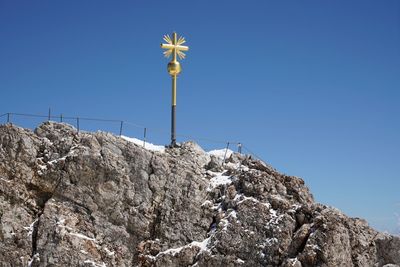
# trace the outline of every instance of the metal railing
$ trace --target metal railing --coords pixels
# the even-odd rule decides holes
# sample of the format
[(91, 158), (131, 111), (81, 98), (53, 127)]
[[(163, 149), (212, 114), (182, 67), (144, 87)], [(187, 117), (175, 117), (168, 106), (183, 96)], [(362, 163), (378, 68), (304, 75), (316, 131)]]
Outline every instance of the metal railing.
[[(169, 132), (162, 129), (150, 128), (134, 123), (122, 120), (111, 119), (93, 118), (75, 116), (53, 115), (52, 116), (50, 108), (47, 115), (43, 115), (23, 113), (5, 113), (0, 115), (0, 124), (3, 122), (8, 123), (12, 123), (18, 118), (39, 118), (38, 124), (47, 121), (56, 121), (75, 125), (78, 132), (82, 129), (81, 127), (84, 122), (91, 122), (112, 123), (114, 126), (114, 132), (120, 136), (122, 136), (125, 128), (130, 127), (134, 127), (142, 132), (143, 144), (145, 148), (149, 132), (157, 133), (168, 136)], [(223, 145), (225, 149), (223, 160), (225, 162), (229, 149), (231, 148), (235, 150), (239, 153), (249, 154), (258, 159), (263, 161), (263, 159), (256, 154), (241, 142), (225, 141), (206, 138), (195, 137), (190, 135), (177, 134), (177, 137), (195, 141), (198, 143), (219, 144)], [(101, 130), (105, 128), (98, 128), (95, 130)]]

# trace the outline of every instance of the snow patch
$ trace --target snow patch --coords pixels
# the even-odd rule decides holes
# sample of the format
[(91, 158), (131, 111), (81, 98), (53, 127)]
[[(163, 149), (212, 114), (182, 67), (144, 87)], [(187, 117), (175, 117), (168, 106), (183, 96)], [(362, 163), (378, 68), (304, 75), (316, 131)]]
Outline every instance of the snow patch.
[(56, 164), (61, 161), (66, 161), (64, 160), (68, 157), (66, 156), (63, 157), (49, 161), (49, 162), (46, 163), (50, 165)]
[(277, 211), (273, 209), (270, 209), (269, 211), (272, 218), (277, 218)]
[(317, 250), (321, 251), (321, 248), (316, 244), (306, 244), (306, 247), (308, 247), (312, 249), (314, 251), (319, 251)]
[(107, 254), (109, 257), (110, 255), (110, 257), (115, 255), (115, 252), (113, 251), (111, 251), (106, 247), (105, 246), (104, 250)]
[(209, 191), (210, 191), (215, 188), (219, 186), (220, 185), (227, 185), (232, 183), (232, 176), (223, 175), (223, 173), (217, 173), (216, 176), (212, 177), (210, 180), (210, 187), (206, 190)]
[(89, 260), (85, 260), (84, 262), (85, 264), (89, 264), (94, 267), (107, 267), (105, 263), (103, 261), (102, 264), (99, 264), (93, 261)]
[(194, 241), (187, 245), (177, 248), (168, 249), (164, 251), (159, 253), (156, 257), (158, 257), (165, 254), (169, 254), (173, 256), (174, 256), (184, 249), (186, 248), (190, 248), (194, 246), (196, 246), (200, 248), (200, 251), (197, 253), (201, 253), (205, 251), (208, 251), (207, 246), (210, 240), (210, 237), (209, 237), (200, 242), (196, 241)]
[(214, 205), (213, 204), (210, 200), (208, 200), (204, 201), (201, 205), (201, 207), (210, 206)]
[(62, 227), (72, 229), (64, 225), (65, 221), (65, 219), (57, 219), (56, 225)]
[(250, 170), (248, 166), (242, 165), (241, 165), (237, 168), (240, 170), (245, 171), (243, 172), (248, 172)]
[(174, 256), (180, 252), (184, 247), (185, 249), (185, 246), (182, 247), (169, 249), (168, 249), (164, 251), (159, 253), (157, 256), (165, 254), (169, 254), (173, 256)]
[(34, 229), (34, 225), (38, 222), (38, 219), (34, 220), (30, 225), (31, 226), (26, 227), (22, 227), (25, 229), (23, 230), (27, 230), (28, 231), (28, 235), (27, 235), (28, 237), (32, 235)]
[(283, 217), (283, 215), (278, 215), (276, 210), (275, 210), (271, 208), (269, 211), (270, 213), (271, 219), (266, 223), (265, 228), (270, 228), (271, 226), (275, 226), (278, 231), (279, 232), (283, 231), (282, 230), (280, 226), (280, 222)]
[(42, 171), (47, 170), (47, 166), (45, 165), (38, 165), (38, 166)]
[(292, 208), (296, 211), (302, 207), (303, 206), (298, 204), (294, 204), (293, 203)]
[(299, 261), (297, 257), (295, 258), (289, 259), (288, 262), (290, 265), (291, 266), (296, 266), (296, 265)]
[(227, 148), (223, 149), (213, 150), (207, 152), (207, 154), (212, 155), (213, 155), (218, 158), (223, 159), (224, 159), (225, 155), (226, 152), (226, 158), (229, 158), (233, 153), (233, 151), (229, 149), (225, 149)]
[(236, 262), (240, 264), (244, 264), (245, 262), (245, 261), (239, 258), (237, 258)]
[(266, 245), (270, 246), (274, 244), (277, 244), (278, 243), (278, 239), (276, 238), (269, 238), (267, 239), (266, 240)]
[(69, 234), (69, 235), (77, 237), (81, 239), (87, 240), (95, 242), (97, 241), (94, 239), (79, 233), (72, 232), (67, 234)]
[(227, 217), (227, 218), (231, 217), (237, 219), (237, 215), (236, 211), (232, 210), (234, 211), (231, 211)]
[(36, 253), (31, 259), (28, 263), (28, 267), (31, 267), (33, 263), (37, 261), (37, 262), (41, 262), (40, 261), (39, 253)]
[(39, 171), (38, 169), (37, 172), (39, 175), (43, 175), (43, 173), (47, 170), (47, 166), (46, 165), (38, 164), (37, 166), (39, 167)]
[(221, 225), (223, 225), (222, 231), (227, 231), (228, 229), (228, 227), (229, 223), (227, 219), (221, 219), (220, 222)]
[(292, 212), (295, 213), (296, 212), (300, 209), (301, 209), (302, 206), (298, 204), (293, 204), (289, 210), (288, 211), (288, 212)]
[(232, 176), (221, 175), (219, 176), (214, 177), (210, 180), (212, 187), (217, 187), (215, 186), (229, 184), (232, 182), (231, 177)]
[(210, 240), (210, 236), (209, 238), (207, 238), (200, 242), (195, 241), (194, 240), (191, 244), (200, 248), (200, 252), (199, 253), (204, 251), (208, 251), (207, 246)]
[(229, 162), (225, 164), (226, 167), (232, 169), (239, 169), (239, 168), (241, 164), (239, 163), (235, 163)]
[[(77, 152), (77, 150), (76, 149), (80, 147), (77, 145), (75, 145), (71, 147), (67, 155), (64, 156), (47, 162), (43, 162), (43, 157), (38, 157), (36, 163), (39, 169), (37, 172), (39, 175), (43, 175), (45, 171), (49, 170), (48, 169), (48, 167), (50, 167), (53, 165), (66, 160), (68, 156), (74, 156)], [(48, 154), (47, 155), (48, 157)]]
[(239, 201), (237, 203), (238, 205), (246, 201), (251, 201), (257, 203), (258, 203), (267, 207), (268, 208), (272, 207), (271, 206), (270, 203), (266, 202), (262, 202), (257, 199), (256, 199), (253, 197), (247, 197), (242, 194), (237, 194), (234, 199), (235, 201)]
[(65, 232), (70, 235), (76, 237), (80, 239), (91, 241), (95, 243), (96, 243), (96, 240), (85, 235), (78, 233), (74, 232), (74, 229), (65, 225), (64, 226), (65, 220), (66, 219), (61, 219), (57, 221), (56, 226), (68, 230)]
[(125, 140), (133, 143), (139, 146), (143, 147), (148, 150), (153, 151), (160, 152), (164, 152), (165, 150), (165, 146), (155, 145), (151, 143), (145, 142), (142, 140), (135, 138), (133, 138), (122, 135), (121, 138), (125, 139)]

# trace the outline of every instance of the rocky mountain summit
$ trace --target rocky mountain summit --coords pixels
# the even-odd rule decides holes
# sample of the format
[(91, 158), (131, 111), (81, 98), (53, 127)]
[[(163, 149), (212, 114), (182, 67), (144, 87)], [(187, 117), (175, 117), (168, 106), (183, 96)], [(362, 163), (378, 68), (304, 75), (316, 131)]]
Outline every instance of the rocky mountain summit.
[(338, 210), (315, 202), (311, 194), (301, 178), (281, 174), (266, 164), (249, 156), (232, 153), (224, 163), (222, 157), (204, 152), (196, 143), (188, 142), (177, 148), (167, 148), (163, 151), (153, 151), (114, 135), (102, 132), (93, 133), (79, 132), (68, 124), (46, 122), (33, 131), (7, 124), (0, 127), (0, 266), (91, 266), (95, 267), (120, 266), (277, 266), (285, 267), (333, 266), (400, 266), (400, 238), (377, 232), (361, 219), (347, 217)]

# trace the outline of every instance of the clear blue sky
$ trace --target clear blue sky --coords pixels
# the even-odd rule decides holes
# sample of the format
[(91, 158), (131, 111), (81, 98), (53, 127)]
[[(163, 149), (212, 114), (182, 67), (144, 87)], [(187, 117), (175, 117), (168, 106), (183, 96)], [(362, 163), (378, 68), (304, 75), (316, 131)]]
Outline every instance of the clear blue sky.
[[(178, 133), (211, 139), (241, 141), (274, 167), (285, 173), (303, 177), (319, 202), (335, 206), (351, 216), (366, 218), (376, 229), (400, 232), (395, 213), (400, 213), (400, 3), (396, 0), (373, 1), (160, 1), (13, 1), (0, 0), (0, 113), (19, 112), (45, 114), (50, 106), (53, 113), (126, 120), (152, 128), (164, 130), (164, 133), (148, 130), (152, 142), (167, 143), (169, 139), (170, 111), (170, 78), (166, 71), (167, 59), (163, 58), (160, 46), (163, 35), (174, 30), (186, 37), (190, 50), (182, 63), (184, 70), (178, 81)], [(141, 131), (132, 127), (125, 134), (141, 138)], [(83, 123), (82, 127), (108, 129), (109, 125), (91, 125)], [(224, 145), (203, 143), (206, 148)], [(29, 125), (26, 119), (17, 121), (22, 125)]]

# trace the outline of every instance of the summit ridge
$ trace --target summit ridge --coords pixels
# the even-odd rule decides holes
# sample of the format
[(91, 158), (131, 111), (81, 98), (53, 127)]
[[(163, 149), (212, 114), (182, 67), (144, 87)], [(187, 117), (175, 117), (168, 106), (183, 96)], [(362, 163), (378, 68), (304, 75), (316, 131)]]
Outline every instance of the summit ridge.
[(301, 178), (282, 174), (267, 164), (248, 155), (229, 153), (224, 163), (218, 152), (208, 153), (193, 142), (185, 142), (179, 147), (162, 148), (155, 146), (145, 149), (135, 140), (102, 132), (79, 132), (73, 127), (65, 123), (45, 122), (33, 131), (8, 124), (0, 126), (0, 251), (0, 266), (94, 266), (279, 266), (283, 267), (336, 266), (400, 266), (400, 238), (375, 231), (365, 220), (348, 217), (337, 209), (315, 202), (312, 195)]

